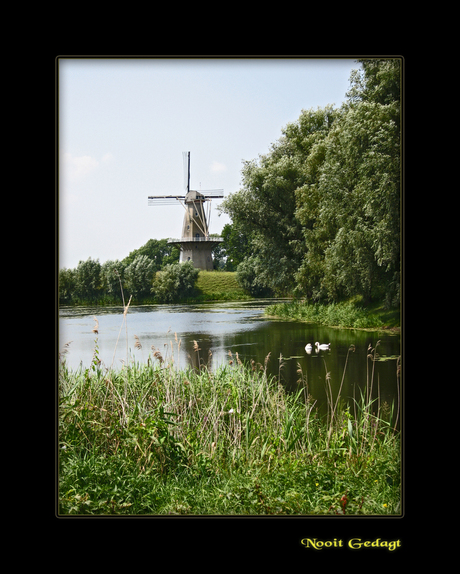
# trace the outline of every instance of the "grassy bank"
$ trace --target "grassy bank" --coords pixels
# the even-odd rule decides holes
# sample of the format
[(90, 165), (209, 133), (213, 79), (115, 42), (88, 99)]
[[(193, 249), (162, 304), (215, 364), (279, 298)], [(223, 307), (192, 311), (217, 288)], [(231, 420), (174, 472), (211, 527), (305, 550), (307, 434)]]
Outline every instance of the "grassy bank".
[[(276, 378), (268, 378), (265, 364), (242, 365), (238, 355), (229, 355), (228, 364), (211, 372), (204, 364), (202, 370), (178, 369), (156, 350), (143, 365), (133, 363), (116, 372), (99, 368), (96, 343), (93, 363), (88, 370), (70, 371), (62, 361), (59, 372), (59, 514), (360, 514), (375, 515), (400, 513), (400, 434), (395, 430), (398, 406), (367, 402), (369, 387), (360, 400), (348, 405), (328, 391), (328, 416), (318, 416), (315, 398), (308, 395), (308, 382), (299, 367), (299, 392), (287, 394)], [(370, 374), (367, 387), (374, 385)], [(367, 360), (372, 363), (372, 349)], [(199, 361), (200, 348), (195, 346)]]
[(385, 310), (382, 303), (374, 303), (365, 307), (359, 297), (348, 301), (335, 304), (326, 305), (297, 301), (285, 302), (269, 306), (264, 310), (266, 315), (276, 316), (321, 324), (328, 326), (335, 326), (345, 328), (381, 330), (400, 330), (400, 316), (399, 309)]
[(195, 287), (195, 292), (191, 301), (194, 302), (217, 301), (231, 301), (251, 299), (251, 297), (238, 283), (236, 277), (236, 272), (214, 271), (200, 271)]

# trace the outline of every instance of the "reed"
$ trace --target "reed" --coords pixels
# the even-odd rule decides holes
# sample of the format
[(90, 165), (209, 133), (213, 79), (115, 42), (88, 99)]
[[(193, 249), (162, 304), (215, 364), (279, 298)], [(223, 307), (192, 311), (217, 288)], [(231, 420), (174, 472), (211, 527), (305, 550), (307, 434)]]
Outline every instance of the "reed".
[[(278, 377), (270, 377), (266, 372), (271, 353), (265, 357), (264, 365), (257, 363), (244, 364), (238, 354), (228, 350), (228, 363), (211, 369), (212, 353), (203, 362), (198, 341), (194, 341), (195, 367), (178, 368), (181, 343), (176, 334), (162, 352), (152, 346), (146, 362), (138, 363), (128, 353), (127, 315), (131, 298), (125, 306), (123, 293), (123, 318), (116, 344), (125, 324), (127, 357), (120, 372), (101, 364), (98, 355), (99, 324), (95, 316), (95, 347), (90, 368), (73, 371), (67, 368), (65, 357), (70, 341), (60, 353), (58, 386), (59, 488), (58, 514), (346, 514), (398, 514), (400, 510), (400, 468), (398, 423), (400, 400), (391, 407), (372, 397), (377, 344), (368, 349), (366, 390), (352, 400), (353, 414), (340, 396), (352, 346), (349, 350), (337, 397), (333, 397), (330, 377), (325, 360), (325, 382), (328, 407), (326, 416), (319, 416), (316, 400), (308, 393), (308, 381), (298, 363), (299, 385), (297, 392), (289, 393), (280, 385), (284, 359), (279, 355)], [(134, 334), (134, 348), (143, 350), (141, 339)], [(396, 375), (399, 395), (400, 362), (398, 358)]]
[[(245, 364), (229, 350), (228, 363), (211, 369), (199, 359), (200, 348), (197, 341), (194, 348), (200, 368), (177, 368), (173, 351), (181, 349), (176, 335), (165, 355), (153, 348), (145, 364), (129, 360), (119, 372), (94, 361), (89, 369), (69, 370), (62, 354), (59, 372), (59, 417), (60, 513), (117, 513), (266, 514), (327, 514), (341, 509), (340, 500), (347, 493), (347, 513), (370, 514), (398, 513), (399, 507), (399, 433), (395, 431), (399, 416), (398, 407), (385, 405), (372, 398), (373, 370), (369, 363), (368, 387), (350, 404), (346, 404), (339, 393), (333, 397), (325, 363), (328, 409), (326, 417), (319, 416), (316, 400), (308, 394), (308, 382), (300, 370), (298, 391), (289, 394), (280, 384), (282, 356), (277, 377), (267, 375), (268, 355), (263, 364)], [(173, 495), (173, 484), (181, 484), (181, 503)], [(376, 360), (376, 346), (367, 361)], [(197, 483), (202, 489), (199, 496), (195, 492)], [(143, 347), (139, 337), (135, 337), (136, 345)]]
[(399, 328), (399, 309), (386, 311), (382, 303), (368, 307), (364, 306), (361, 299), (355, 297), (350, 300), (337, 303), (323, 304), (304, 301), (294, 301), (278, 303), (266, 307), (265, 314), (325, 325), (346, 328), (374, 330)]

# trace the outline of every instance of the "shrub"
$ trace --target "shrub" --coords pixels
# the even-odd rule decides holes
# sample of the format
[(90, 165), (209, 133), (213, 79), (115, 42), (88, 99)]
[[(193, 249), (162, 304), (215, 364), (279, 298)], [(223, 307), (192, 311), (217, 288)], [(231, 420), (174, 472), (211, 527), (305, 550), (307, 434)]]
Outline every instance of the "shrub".
[(194, 267), (193, 263), (188, 262), (167, 265), (162, 271), (157, 274), (157, 278), (152, 289), (158, 302), (163, 303), (170, 303), (179, 299), (183, 299), (190, 296), (193, 292), (195, 283), (198, 277), (199, 270)]

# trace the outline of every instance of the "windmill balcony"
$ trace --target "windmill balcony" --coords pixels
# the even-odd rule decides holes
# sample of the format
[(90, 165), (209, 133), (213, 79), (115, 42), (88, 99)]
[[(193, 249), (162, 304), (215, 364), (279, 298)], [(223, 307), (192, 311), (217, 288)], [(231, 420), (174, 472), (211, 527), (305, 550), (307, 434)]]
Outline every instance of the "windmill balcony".
[(168, 243), (184, 243), (191, 242), (189, 243), (198, 242), (211, 242), (216, 243), (223, 242), (224, 239), (221, 237), (215, 237), (209, 236), (207, 237), (201, 236), (197, 237), (183, 237), (180, 239), (168, 239)]

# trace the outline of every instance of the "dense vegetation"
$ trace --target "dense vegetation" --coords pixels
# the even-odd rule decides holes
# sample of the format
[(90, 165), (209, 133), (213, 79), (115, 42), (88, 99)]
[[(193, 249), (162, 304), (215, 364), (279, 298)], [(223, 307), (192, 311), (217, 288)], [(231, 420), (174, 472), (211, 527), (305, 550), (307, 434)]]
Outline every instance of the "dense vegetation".
[[(308, 394), (308, 382), (299, 365), (298, 392), (287, 393), (277, 379), (267, 376), (267, 363), (242, 365), (238, 355), (229, 355), (228, 365), (210, 371), (201, 356), (199, 345), (195, 344), (198, 368), (178, 370), (172, 356), (164, 357), (155, 349), (143, 366), (129, 361), (119, 372), (100, 367), (96, 338), (94, 358), (90, 368), (71, 371), (66, 366), (64, 348), (59, 369), (59, 514), (400, 514), (400, 441), (397, 429), (399, 404), (389, 405), (371, 397), (378, 385), (373, 380), (373, 363), (377, 347), (369, 350), (367, 387), (359, 399), (344, 402), (339, 392), (333, 397), (329, 378), (324, 378), (328, 394), (328, 413), (322, 417), (318, 412), (315, 399)], [(354, 359), (352, 346), (348, 352), (347, 361)]]
[(296, 301), (282, 302), (267, 306), (265, 310), (265, 314), (291, 319), (336, 327), (374, 330), (384, 330), (389, 329), (394, 332), (400, 330), (400, 316), (399, 309), (385, 309), (384, 303), (378, 302), (363, 306), (361, 296), (356, 296), (346, 301), (335, 303), (325, 304), (302, 301)]
[(239, 259), (238, 272), (254, 290), (268, 289), (277, 295), (294, 294), (318, 302), (335, 302), (358, 295), (367, 303), (374, 300), (384, 300), (386, 308), (398, 305), (400, 292), (400, 127), (400, 59), (395, 59), (359, 60), (363, 68), (352, 73), (346, 102), (338, 110), (331, 106), (303, 111), (298, 120), (283, 129), (281, 138), (273, 144), (269, 152), (255, 160), (245, 162), (242, 172), (243, 188), (226, 199), (220, 208), (232, 218), (232, 228), (226, 231), (229, 241), (228, 257), (234, 261)]
[(188, 297), (193, 289), (198, 273), (191, 264), (179, 265), (179, 250), (165, 239), (159, 240), (151, 239), (142, 247), (132, 252), (122, 261), (107, 261), (101, 265), (98, 259), (94, 260), (89, 258), (85, 261), (80, 261), (76, 269), (59, 269), (59, 303), (64, 304), (114, 304), (122, 302), (122, 286), (127, 296), (138, 302), (168, 302)]
[[(195, 269), (191, 263), (179, 264), (179, 250), (164, 239), (160, 240), (150, 239), (144, 246), (132, 252), (122, 261), (107, 261), (102, 264), (96, 259), (89, 258), (85, 261), (80, 261), (76, 269), (62, 268), (59, 272), (59, 303), (63, 305), (86, 304), (117, 304), (122, 302), (122, 287), (127, 298), (131, 297), (134, 303), (170, 303), (187, 301), (234, 300), (251, 298), (248, 290), (246, 292), (244, 281), (239, 281), (235, 271), (226, 271), (216, 274)], [(221, 270), (225, 269), (226, 252), (219, 243), (214, 252), (214, 268)]]

